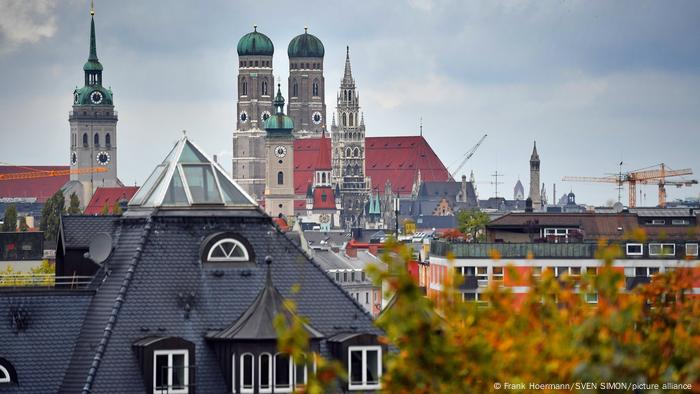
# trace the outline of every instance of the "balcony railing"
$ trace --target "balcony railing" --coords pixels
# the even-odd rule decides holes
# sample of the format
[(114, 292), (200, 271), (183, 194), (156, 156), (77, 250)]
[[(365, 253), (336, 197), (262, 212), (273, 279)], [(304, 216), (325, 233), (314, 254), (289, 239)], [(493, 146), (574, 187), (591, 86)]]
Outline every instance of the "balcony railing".
[(36, 274), (15, 273), (11, 274), (4, 274), (0, 275), (0, 290), (5, 289), (30, 289), (43, 288), (82, 289), (87, 288), (93, 280), (93, 276), (56, 276), (52, 274)]
[(497, 255), (503, 258), (525, 258), (529, 257), (538, 258), (593, 258), (597, 247), (597, 243), (575, 243), (565, 244), (553, 243), (549, 244), (545, 243), (514, 243), (510, 244), (504, 243), (455, 243), (442, 240), (435, 240), (431, 242), (431, 255), (445, 257), (451, 252), (455, 258), (490, 258)]

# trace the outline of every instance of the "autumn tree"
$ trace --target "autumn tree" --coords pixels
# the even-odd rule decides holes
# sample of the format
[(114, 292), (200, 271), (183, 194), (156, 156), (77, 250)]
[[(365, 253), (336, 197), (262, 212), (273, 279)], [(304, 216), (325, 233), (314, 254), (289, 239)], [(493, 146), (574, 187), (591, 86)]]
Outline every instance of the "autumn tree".
[(462, 210), (457, 215), (457, 228), (463, 233), (471, 235), (473, 242), (482, 241), (486, 235), (484, 233), (486, 225), (490, 222), (490, 217), (485, 213), (478, 210)]
[(119, 200), (116, 200), (113, 205), (112, 210), (112, 214), (117, 215), (121, 215), (123, 214), (123, 210), (122, 208)]

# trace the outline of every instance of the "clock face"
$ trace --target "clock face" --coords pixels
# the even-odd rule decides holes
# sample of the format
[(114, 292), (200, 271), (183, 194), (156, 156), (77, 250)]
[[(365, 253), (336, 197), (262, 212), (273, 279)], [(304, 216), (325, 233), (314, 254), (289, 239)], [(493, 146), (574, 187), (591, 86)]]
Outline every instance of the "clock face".
[(263, 111), (261, 115), (261, 117), (262, 121), (266, 121), (271, 115), (269, 111)]
[(97, 163), (104, 166), (108, 164), (110, 161), (110, 157), (109, 153), (102, 151), (97, 153), (96, 158)]
[(319, 218), (320, 222), (323, 223), (329, 223), (330, 221), (330, 215), (326, 214), (321, 214)]
[(98, 91), (94, 91), (90, 96), (91, 102), (94, 104), (99, 104), (102, 102), (103, 98), (103, 97), (102, 93)]
[(74, 92), (74, 103), (77, 104), (79, 100), (79, 94), (76, 92)]
[(77, 162), (77, 155), (75, 151), (71, 153), (71, 160), (70, 158), (71, 165), (75, 165)]
[(275, 155), (280, 158), (285, 157), (287, 153), (287, 148), (284, 146), (277, 146), (275, 149)]
[(322, 120), (322, 116), (320, 112), (319, 113), (318, 111), (313, 113), (312, 118), (313, 123), (318, 125), (319, 124), (320, 124)]
[(248, 115), (246, 111), (242, 111), (240, 115), (240, 120), (242, 123), (246, 123), (248, 120)]

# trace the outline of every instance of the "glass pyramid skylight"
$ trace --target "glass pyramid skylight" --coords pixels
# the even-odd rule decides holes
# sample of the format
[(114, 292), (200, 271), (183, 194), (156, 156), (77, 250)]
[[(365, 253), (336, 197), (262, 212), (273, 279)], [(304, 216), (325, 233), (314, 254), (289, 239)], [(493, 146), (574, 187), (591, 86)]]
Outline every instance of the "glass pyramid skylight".
[(157, 166), (143, 185), (133, 197), (129, 203), (129, 208), (140, 207), (148, 208), (165, 207), (220, 206), (231, 207), (253, 207), (257, 206), (256, 202), (230, 178), (219, 164), (211, 160), (195, 145), (186, 136), (179, 140), (163, 162)]

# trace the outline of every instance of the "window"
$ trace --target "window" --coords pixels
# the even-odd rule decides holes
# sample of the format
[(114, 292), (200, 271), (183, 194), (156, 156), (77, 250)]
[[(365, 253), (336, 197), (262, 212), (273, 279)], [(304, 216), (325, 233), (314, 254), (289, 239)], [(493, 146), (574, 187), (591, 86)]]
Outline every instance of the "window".
[(9, 372), (4, 366), (0, 365), (0, 383), (10, 383), (11, 381), (10, 374)]
[(249, 353), (241, 355), (240, 368), (240, 389), (241, 393), (253, 393), (254, 389), (254, 371), (254, 356)]
[(648, 246), (649, 248), (649, 255), (654, 256), (675, 256), (675, 244), (650, 243)]
[(272, 355), (268, 353), (264, 353), (259, 356), (259, 393), (272, 393)]
[(687, 243), (685, 246), (685, 255), (688, 256), (698, 256), (698, 244), (696, 243)]
[(107, 147), (111, 147), (111, 137), (109, 133), (107, 133), (105, 137), (105, 144)]
[(298, 97), (298, 85), (295, 80), (295, 82), (293, 82), (292, 98), (293, 97)]
[(307, 360), (305, 356), (301, 356), (303, 357), (299, 360), (295, 360), (294, 375), (294, 380), (295, 388), (304, 387), (307, 383), (308, 373)]
[(86, 147), (88, 146), (88, 137), (87, 133), (84, 133), (83, 136), (82, 141), (83, 139), (83, 146)]
[(349, 390), (368, 390), (380, 388), (380, 379), (382, 372), (381, 357), (382, 351), (380, 346), (350, 346), (348, 349), (348, 364)]
[(665, 225), (665, 220), (663, 219), (652, 219), (654, 220), (649, 220), (645, 223), (648, 225)]
[(598, 293), (596, 292), (592, 293), (586, 293), (585, 298), (587, 303), (592, 304), (597, 304), (598, 302)]
[(658, 268), (660, 267), (635, 267), (634, 270), (634, 276), (637, 277), (651, 277), (658, 273), (660, 269)]
[(504, 274), (503, 267), (493, 267), (492, 270), (492, 275), (493, 281), (499, 282), (503, 283)]
[(573, 276), (580, 276), (581, 274), (581, 267), (570, 267), (570, 274)]
[(264, 95), (268, 95), (268, 84), (266, 80), (263, 80), (261, 86), (261, 94)]
[(162, 350), (154, 352), (154, 393), (158, 394), (166, 392), (173, 394), (183, 394), (188, 393), (188, 383), (189, 379), (188, 362), (188, 350)]
[(335, 272), (335, 280), (338, 282), (340, 282), (340, 274), (339, 272)]
[(532, 276), (537, 278), (541, 277), (542, 271), (542, 267), (538, 266), (533, 266), (532, 269)]
[(242, 91), (242, 95), (247, 95), (247, 83), (244, 79), (242, 82), (242, 86), (241, 91)]
[(283, 172), (279, 171), (277, 175), (277, 181), (278, 185), (283, 185), (284, 183), (284, 176)]
[(95, 133), (94, 136), (94, 145), (95, 147), (99, 147), (100, 145), (100, 141), (99, 134)]
[(209, 250), (207, 257), (207, 261), (221, 262), (238, 261), (248, 261), (250, 260), (248, 252), (245, 246), (239, 240), (232, 238), (225, 238), (216, 242)]
[(314, 81), (312, 85), (312, 95), (314, 96), (318, 96), (319, 90), (319, 86), (318, 81)]
[(488, 285), (487, 267), (476, 267), (476, 275), (479, 287), (484, 287)]
[(690, 223), (688, 219), (673, 219), (672, 221), (672, 225), (689, 225)]
[(630, 243), (626, 244), (626, 254), (631, 256), (636, 255), (643, 255), (643, 244), (637, 243)]
[(276, 392), (292, 392), (292, 383), (293, 366), (291, 358), (287, 354), (277, 353), (274, 358), (274, 388)]

